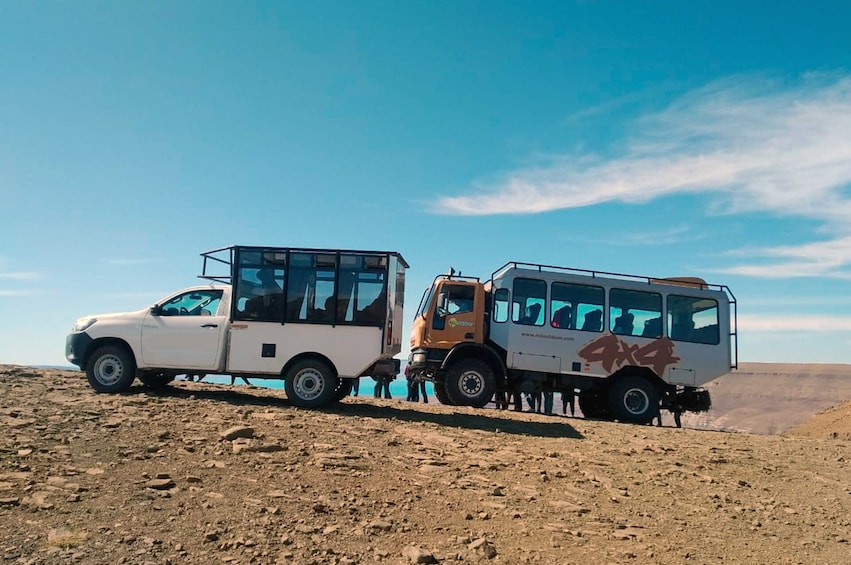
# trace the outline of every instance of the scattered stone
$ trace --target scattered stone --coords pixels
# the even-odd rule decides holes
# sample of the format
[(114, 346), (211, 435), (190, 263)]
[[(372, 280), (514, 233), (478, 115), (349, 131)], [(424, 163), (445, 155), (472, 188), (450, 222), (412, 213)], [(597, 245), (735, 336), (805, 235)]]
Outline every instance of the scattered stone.
[(254, 428), (247, 426), (234, 426), (220, 433), (220, 438), (227, 441), (231, 441), (240, 438), (250, 438), (254, 437)]
[(418, 546), (408, 545), (403, 550), (401, 555), (407, 559), (409, 563), (422, 564), (431, 564), (438, 563), (433, 554)]
[(157, 490), (167, 490), (172, 488), (176, 486), (175, 482), (170, 478), (166, 477), (164, 478), (157, 478), (149, 480), (145, 483), (146, 488)]

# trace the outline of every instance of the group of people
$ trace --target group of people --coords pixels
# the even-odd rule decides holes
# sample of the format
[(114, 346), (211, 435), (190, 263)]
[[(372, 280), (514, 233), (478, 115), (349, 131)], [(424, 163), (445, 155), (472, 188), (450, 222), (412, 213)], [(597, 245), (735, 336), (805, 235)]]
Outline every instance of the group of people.
[[(497, 392), (494, 399), (494, 403), (498, 409), (508, 410), (512, 404), (515, 411), (523, 411), (523, 404), (524, 398), (529, 407), (529, 411), (534, 412), (548, 414), (554, 414), (554, 399), (555, 393), (551, 391), (528, 393), (514, 392)], [(569, 407), (571, 416), (575, 416), (575, 393), (571, 392), (561, 392), (562, 408), (562, 414), (566, 416)]]
[[(376, 377), (372, 377), (375, 382), (374, 393), (374, 398), (392, 398), (390, 390), (390, 384), (394, 379), (394, 377)], [(358, 378), (353, 379), (353, 385), (350, 394), (356, 398), (359, 394), (359, 389), (360, 379)]]
[[(416, 381), (408, 372), (407, 367), (405, 372), (407, 380), (407, 401), (428, 403), (428, 398), (425, 381)], [(371, 378), (375, 381), (374, 392), (374, 398), (380, 398), (391, 399), (392, 395), (390, 389), (390, 384), (396, 378), (392, 376), (375, 376)], [(359, 379), (354, 379), (351, 395), (358, 396), (359, 392)]]

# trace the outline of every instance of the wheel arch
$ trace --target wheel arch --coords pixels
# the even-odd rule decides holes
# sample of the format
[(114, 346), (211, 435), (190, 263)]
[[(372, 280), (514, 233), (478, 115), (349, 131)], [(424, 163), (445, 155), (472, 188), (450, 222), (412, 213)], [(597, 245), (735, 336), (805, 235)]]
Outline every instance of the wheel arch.
[(289, 359), (282, 369), (280, 374), (282, 378), (285, 378), (292, 366), (301, 361), (306, 360), (318, 360), (326, 364), (333, 372), (333, 377), (338, 377), (339, 373), (334, 363), (326, 356), (317, 352), (302, 352)]
[(494, 350), (486, 346), (467, 343), (463, 343), (455, 346), (446, 357), (441, 365), (441, 370), (445, 370), (452, 364), (463, 359), (474, 358), (481, 360), (489, 366), (493, 372), (499, 383), (504, 383), (507, 375), (507, 369), (503, 361)]
[(123, 348), (131, 356), (138, 372), (139, 368), (139, 360), (137, 354), (125, 339), (114, 337), (102, 337), (93, 340), (92, 342), (87, 345), (82, 361), (81, 367), (85, 368), (91, 358), (92, 354), (100, 348), (106, 346), (114, 346)]
[(653, 385), (660, 395), (673, 386), (663, 381), (650, 367), (628, 365), (619, 369), (606, 379), (608, 388), (613, 386), (625, 378), (637, 376), (643, 378)]

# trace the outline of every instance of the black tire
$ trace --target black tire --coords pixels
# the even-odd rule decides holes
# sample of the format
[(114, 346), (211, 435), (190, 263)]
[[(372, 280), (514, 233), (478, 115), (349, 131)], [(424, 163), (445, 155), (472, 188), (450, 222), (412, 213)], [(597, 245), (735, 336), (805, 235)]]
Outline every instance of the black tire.
[(446, 374), (445, 387), (448, 398), (456, 405), (463, 406), (471, 406), (479, 408), (486, 406), (492, 399), (495, 391), (495, 377), (490, 366), (479, 359), (470, 358), (461, 360), (451, 365)]
[(332, 402), (340, 402), (351, 393), (354, 383), (354, 379), (348, 378), (338, 378), (338, 384), (335, 389), (334, 394), (332, 398)]
[(619, 421), (644, 424), (651, 422), (659, 413), (659, 395), (657, 390), (647, 379), (637, 376), (629, 376), (620, 380), (610, 388), (608, 401), (609, 409), (613, 417)]
[(441, 404), (448, 405), (454, 405), (454, 404), (447, 395), (446, 390), (444, 383), (440, 382), (434, 382), (433, 385), (434, 395), (438, 400)]
[(588, 419), (608, 419), (608, 409), (606, 396), (600, 391), (593, 390), (591, 391), (584, 391), (579, 394), (578, 399), (579, 407), (584, 417)]
[(100, 393), (118, 393), (127, 391), (135, 380), (136, 374), (136, 365), (134, 357), (124, 347), (116, 345), (105, 345), (95, 350), (88, 359), (86, 366), (86, 373), (89, 384), (96, 391)]
[(139, 380), (148, 387), (152, 389), (158, 389), (164, 387), (174, 380), (175, 376), (160, 372), (142, 372), (138, 374)]
[(315, 408), (324, 406), (333, 401), (338, 385), (338, 378), (326, 363), (317, 359), (305, 359), (295, 363), (289, 370), (285, 378), (285, 391), (288, 398), (294, 406), (306, 408)]

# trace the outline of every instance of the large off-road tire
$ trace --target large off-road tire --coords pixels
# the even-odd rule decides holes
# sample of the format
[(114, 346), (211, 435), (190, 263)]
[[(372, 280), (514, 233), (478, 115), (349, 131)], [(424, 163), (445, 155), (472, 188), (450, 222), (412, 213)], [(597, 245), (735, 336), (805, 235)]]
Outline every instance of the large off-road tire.
[(353, 389), (354, 379), (350, 378), (338, 378), (338, 384), (335, 389), (334, 394), (332, 398), (332, 402), (337, 402), (341, 401), (350, 394)]
[(645, 424), (651, 422), (659, 413), (659, 394), (655, 387), (646, 379), (639, 376), (630, 376), (624, 378), (616, 383), (610, 388), (608, 402), (611, 415), (618, 421)]
[(172, 375), (160, 372), (140, 372), (138, 375), (139, 380), (148, 387), (152, 389), (159, 389), (164, 387), (169, 383), (173, 381), (175, 377)]
[(445, 379), (445, 386), (447, 395), (453, 404), (461, 406), (471, 406), (480, 408), (485, 406), (492, 400), (495, 390), (495, 377), (490, 366), (479, 359), (470, 358), (460, 360), (449, 367)]
[(333, 401), (338, 384), (338, 378), (327, 364), (317, 359), (305, 359), (295, 363), (288, 371), (285, 378), (285, 391), (288, 398), (293, 405), (298, 407), (311, 408), (321, 407)]
[(441, 404), (448, 405), (455, 405), (448, 396), (446, 392), (446, 388), (443, 382), (434, 382), (433, 385), (434, 395), (438, 400)]
[(581, 392), (578, 397), (579, 408), (585, 418), (590, 419), (609, 419), (609, 415), (606, 397), (602, 391), (594, 390), (590, 390)]
[(95, 350), (90, 356), (86, 365), (86, 373), (89, 384), (96, 391), (100, 393), (118, 393), (128, 391), (136, 376), (136, 364), (133, 355), (124, 347), (117, 345), (105, 345)]

